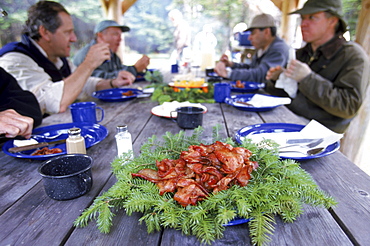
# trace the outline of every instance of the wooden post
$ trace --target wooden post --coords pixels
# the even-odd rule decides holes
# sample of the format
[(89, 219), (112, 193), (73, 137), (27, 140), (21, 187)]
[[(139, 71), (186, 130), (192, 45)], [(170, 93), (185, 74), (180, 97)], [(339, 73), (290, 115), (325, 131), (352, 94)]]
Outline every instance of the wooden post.
[[(355, 163), (355, 164), (360, 165), (360, 162), (365, 160), (366, 156), (365, 155), (369, 156), (369, 147), (364, 144), (369, 142), (370, 134), (370, 85), (368, 88), (363, 104), (356, 117), (351, 123), (345, 134), (345, 136), (341, 143), (341, 152), (346, 155), (349, 159)], [(362, 7), (359, 15), (358, 22), (356, 30), (356, 42), (358, 43), (364, 48), (368, 55), (370, 55), (370, 25), (369, 27), (370, 19), (370, 0), (362, 0)], [(365, 158), (362, 161), (361, 158)]]

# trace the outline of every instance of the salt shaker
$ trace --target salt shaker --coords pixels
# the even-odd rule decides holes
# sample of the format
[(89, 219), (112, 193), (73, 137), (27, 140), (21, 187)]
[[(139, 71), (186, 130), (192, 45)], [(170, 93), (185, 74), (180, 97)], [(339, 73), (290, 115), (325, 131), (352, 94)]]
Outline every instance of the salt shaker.
[(117, 131), (117, 132), (115, 136), (116, 140), (118, 155), (119, 156), (130, 151), (131, 151), (131, 154), (130, 159), (134, 158), (133, 157), (133, 154), (132, 149), (133, 151), (132, 143), (132, 139), (131, 135), (128, 131), (128, 129), (127, 125), (120, 125), (116, 127)]
[(66, 143), (67, 153), (70, 154), (76, 153), (77, 154), (86, 154), (86, 150), (85, 141), (84, 137), (81, 136), (81, 129), (76, 127), (69, 129), (68, 132), (69, 137), (67, 138)]

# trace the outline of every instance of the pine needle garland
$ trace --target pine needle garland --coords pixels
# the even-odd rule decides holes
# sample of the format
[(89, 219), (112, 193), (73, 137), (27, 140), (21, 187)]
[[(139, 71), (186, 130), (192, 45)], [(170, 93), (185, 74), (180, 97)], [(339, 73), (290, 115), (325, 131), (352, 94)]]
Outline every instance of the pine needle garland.
[(186, 235), (195, 235), (202, 243), (209, 244), (223, 236), (224, 225), (236, 218), (243, 218), (248, 219), (249, 231), (252, 243), (256, 245), (263, 245), (270, 241), (270, 236), (274, 233), (275, 215), (279, 215), (285, 222), (293, 222), (303, 211), (303, 204), (328, 208), (336, 204), (335, 200), (319, 188), (310, 175), (293, 160), (279, 160), (276, 143), (266, 140), (257, 145), (245, 140), (241, 146), (233, 142), (231, 138), (220, 139), (219, 133), (219, 125), (213, 128), (213, 140), (247, 148), (253, 153), (251, 160), (258, 162), (259, 168), (252, 172), (252, 177), (247, 186), (243, 187), (235, 185), (228, 189), (211, 195), (194, 206), (181, 207), (173, 198), (174, 193), (167, 193), (161, 196), (157, 187), (154, 183), (140, 178), (133, 178), (130, 174), (145, 168), (156, 169), (155, 162), (165, 158), (178, 159), (181, 151), (187, 150), (189, 145), (197, 145), (201, 143), (203, 128), (199, 127), (194, 130), (192, 136), (186, 136), (184, 130), (175, 135), (168, 132), (160, 139), (156, 136), (151, 136), (142, 146), (140, 155), (132, 160), (128, 159), (129, 155), (123, 155), (113, 161), (112, 168), (117, 181), (108, 191), (96, 198), (93, 204), (76, 219), (75, 226), (85, 227), (90, 220), (96, 220), (98, 228), (102, 233), (108, 233), (112, 225), (113, 211), (123, 208), (128, 215), (138, 212), (143, 214), (139, 221), (146, 223), (148, 233), (160, 230), (164, 228), (173, 228), (181, 231)]

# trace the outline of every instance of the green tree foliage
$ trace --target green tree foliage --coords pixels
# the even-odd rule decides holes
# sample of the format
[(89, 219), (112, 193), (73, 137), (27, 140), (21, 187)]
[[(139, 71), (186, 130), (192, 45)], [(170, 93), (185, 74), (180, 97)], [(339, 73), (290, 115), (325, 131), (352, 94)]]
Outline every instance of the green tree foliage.
[[(212, 24), (214, 32), (218, 40), (217, 53), (223, 53), (227, 47), (233, 26), (240, 22), (245, 22), (249, 17), (249, 8), (247, 0), (165, 0), (161, 1), (151, 0), (139, 0), (123, 15), (123, 20), (125, 24), (131, 27), (131, 31), (125, 35), (127, 47), (140, 53), (168, 53), (173, 47), (172, 24), (169, 20), (167, 14), (170, 9), (177, 8), (181, 10), (190, 24), (194, 35), (201, 30), (204, 24)], [(78, 39), (72, 50), (72, 55), (78, 49), (90, 41), (93, 37), (93, 29), (96, 24), (104, 18), (101, 3), (100, 1), (92, 0), (77, 0), (73, 1), (65, 0), (55, 0), (62, 3), (72, 15)], [(0, 46), (7, 43), (20, 40), (20, 36), (23, 28), (23, 24), (26, 20), (28, 7), (37, 2), (37, 0), (2, 0), (0, 6), (10, 14), (4, 18), (0, 18)], [(343, 0), (343, 12), (348, 23), (352, 39), (355, 35), (358, 13), (361, 7), (361, 0)]]
[(172, 32), (173, 27), (171, 22), (168, 18), (166, 7), (171, 3), (171, 0), (158, 1), (154, 0), (138, 0), (124, 15), (124, 21), (131, 29), (125, 38), (126, 45), (130, 47), (131, 49), (143, 54), (154, 53), (169, 53), (173, 44), (173, 36)]
[(349, 33), (350, 31), (351, 40), (354, 40), (358, 18), (358, 15), (361, 9), (361, 4), (362, 0), (343, 0), (343, 10), (344, 18), (348, 25)]

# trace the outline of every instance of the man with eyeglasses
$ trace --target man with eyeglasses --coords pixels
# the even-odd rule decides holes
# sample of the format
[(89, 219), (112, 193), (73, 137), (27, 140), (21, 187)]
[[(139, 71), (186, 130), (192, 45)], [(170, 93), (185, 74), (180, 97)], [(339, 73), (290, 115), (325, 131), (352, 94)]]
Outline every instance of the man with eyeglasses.
[[(351, 121), (356, 115), (365, 97), (369, 79), (369, 60), (367, 55), (360, 45), (353, 42), (348, 42), (344, 39), (343, 34), (346, 30), (346, 23), (342, 17), (342, 5), (340, 0), (308, 0), (302, 8), (289, 14), (301, 14), (301, 27), (302, 37), (306, 44), (304, 47), (296, 51), (296, 60), (291, 61), (284, 72), (286, 77), (290, 78), (298, 82), (298, 90), (295, 98), (292, 98), (292, 103), (286, 106), (295, 113), (304, 117), (309, 120), (314, 119), (334, 131), (340, 133), (344, 133)], [(283, 71), (282, 67), (278, 66), (270, 69), (265, 78), (269, 80), (273, 83)], [(269, 93), (281, 96), (288, 96), (283, 90), (278, 90), (269, 82), (267, 89)]]

